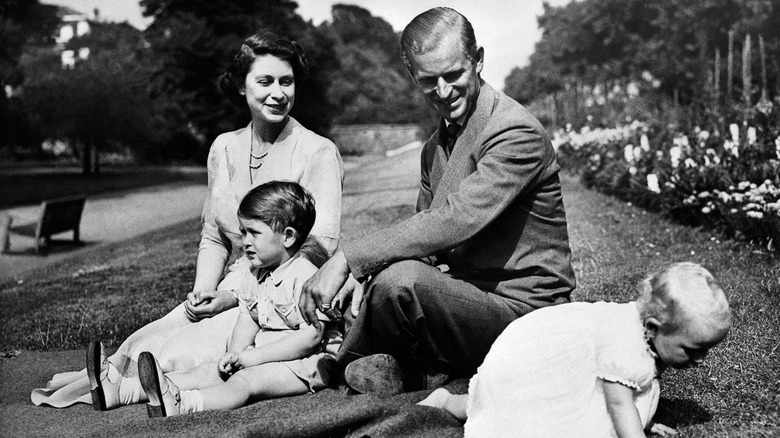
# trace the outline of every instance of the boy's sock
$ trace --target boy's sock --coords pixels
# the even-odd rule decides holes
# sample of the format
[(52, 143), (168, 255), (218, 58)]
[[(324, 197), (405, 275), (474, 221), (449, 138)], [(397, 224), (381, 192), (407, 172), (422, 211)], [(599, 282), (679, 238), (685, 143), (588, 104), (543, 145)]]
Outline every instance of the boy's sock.
[(180, 399), (181, 407), (180, 413), (188, 413), (204, 411), (204, 403), (203, 396), (200, 390), (180, 390)]

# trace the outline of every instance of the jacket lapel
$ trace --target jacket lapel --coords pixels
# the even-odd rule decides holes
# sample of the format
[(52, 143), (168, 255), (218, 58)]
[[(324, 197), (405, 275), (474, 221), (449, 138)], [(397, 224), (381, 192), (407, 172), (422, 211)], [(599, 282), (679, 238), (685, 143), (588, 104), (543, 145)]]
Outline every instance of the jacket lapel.
[[(432, 172), (432, 179), (440, 178), (437, 185), (432, 182), (432, 187), (435, 187), (431, 208), (439, 207), (444, 204), (448, 195), (457, 191), (462, 180), (469, 175), (474, 172), (479, 157), (481, 144), (477, 141), (480, 134), (484, 129), (491, 114), (496, 96), (495, 91), (488, 84), (483, 82), (481, 86), (475, 109), (464, 125), (463, 131), (456, 141), (448, 161), (445, 157), (442, 145), (436, 153), (436, 163)], [(445, 164), (441, 165), (442, 160)]]

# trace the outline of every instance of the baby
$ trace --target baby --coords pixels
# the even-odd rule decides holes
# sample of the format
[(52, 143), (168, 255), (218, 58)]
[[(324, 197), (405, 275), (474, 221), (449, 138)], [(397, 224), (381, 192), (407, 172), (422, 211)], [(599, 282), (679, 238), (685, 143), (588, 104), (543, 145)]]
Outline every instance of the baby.
[(465, 437), (491, 437), (514, 436), (552, 437), (571, 436), (574, 430), (579, 437), (645, 437), (645, 429), (663, 435), (676, 433), (672, 428), (651, 422), (657, 406), (660, 391), (658, 376), (666, 367), (685, 368), (700, 366), (709, 350), (724, 339), (730, 327), (730, 311), (724, 292), (709, 271), (695, 263), (677, 263), (664, 268), (643, 280), (638, 301), (626, 303), (570, 303), (537, 310), (513, 322), (498, 338), (470, 383), (468, 394), (454, 395), (442, 388), (435, 391), (419, 404), (444, 409), (465, 422)]

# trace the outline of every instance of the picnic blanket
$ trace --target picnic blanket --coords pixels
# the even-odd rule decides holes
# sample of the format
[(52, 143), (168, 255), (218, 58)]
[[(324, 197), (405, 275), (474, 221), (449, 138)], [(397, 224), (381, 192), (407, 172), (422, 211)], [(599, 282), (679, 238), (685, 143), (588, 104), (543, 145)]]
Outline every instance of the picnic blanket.
[[(34, 406), (29, 399), (30, 388), (42, 386), (54, 372), (64, 369), (73, 369), (84, 361), (84, 351), (57, 351), (53, 352), (23, 352), (15, 358), (0, 361), (0, 436), (26, 436), (57, 437), (61, 436), (130, 437), (323, 437), (417, 437), (446, 438), (463, 436), (462, 423), (442, 410), (415, 405), (431, 391), (414, 392), (383, 399), (367, 395), (350, 395), (345, 388), (327, 389), (316, 394), (261, 401), (238, 410), (203, 412), (176, 417), (148, 419), (144, 404), (123, 407), (105, 412), (94, 411), (91, 406), (82, 404), (63, 409)], [(461, 393), (467, 390), (468, 380), (460, 379), (446, 385), (451, 391)]]

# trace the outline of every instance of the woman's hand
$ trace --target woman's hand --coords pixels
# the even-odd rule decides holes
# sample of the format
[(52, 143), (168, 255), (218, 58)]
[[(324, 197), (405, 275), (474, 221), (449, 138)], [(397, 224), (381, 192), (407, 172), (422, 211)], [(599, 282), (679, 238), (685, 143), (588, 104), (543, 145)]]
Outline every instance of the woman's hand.
[(242, 368), (240, 365), (239, 355), (228, 352), (221, 357), (218, 362), (218, 372), (223, 375), (231, 375), (233, 374)]
[(234, 295), (231, 291), (193, 291), (188, 294), (185, 303), (185, 312), (187, 316), (191, 321), (195, 322), (205, 318), (212, 317), (220, 313), (237, 305), (237, 301)]

